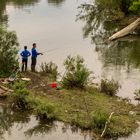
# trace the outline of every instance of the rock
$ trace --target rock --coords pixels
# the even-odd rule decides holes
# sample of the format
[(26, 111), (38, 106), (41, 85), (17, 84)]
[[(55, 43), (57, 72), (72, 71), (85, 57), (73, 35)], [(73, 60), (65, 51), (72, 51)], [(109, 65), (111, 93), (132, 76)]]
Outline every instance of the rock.
[(136, 116), (136, 112), (134, 111), (129, 111), (129, 115), (131, 115)]
[(29, 78), (21, 78), (21, 80), (26, 81), (31, 81), (31, 79)]

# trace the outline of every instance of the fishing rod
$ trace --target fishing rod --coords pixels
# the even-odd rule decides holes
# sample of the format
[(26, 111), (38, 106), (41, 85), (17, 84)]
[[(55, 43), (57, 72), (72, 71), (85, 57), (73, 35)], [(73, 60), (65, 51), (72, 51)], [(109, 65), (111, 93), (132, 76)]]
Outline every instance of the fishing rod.
[(55, 48), (53, 49), (47, 50), (41, 53), (45, 53), (57, 50), (59, 48)]

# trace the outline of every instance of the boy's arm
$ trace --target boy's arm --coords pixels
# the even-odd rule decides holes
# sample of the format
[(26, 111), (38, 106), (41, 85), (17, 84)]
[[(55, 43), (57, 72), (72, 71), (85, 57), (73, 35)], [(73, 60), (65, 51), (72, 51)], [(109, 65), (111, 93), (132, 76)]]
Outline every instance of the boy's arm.
[(21, 52), (20, 55), (23, 56), (23, 52)]
[(28, 56), (32, 55), (31, 54), (28, 50)]

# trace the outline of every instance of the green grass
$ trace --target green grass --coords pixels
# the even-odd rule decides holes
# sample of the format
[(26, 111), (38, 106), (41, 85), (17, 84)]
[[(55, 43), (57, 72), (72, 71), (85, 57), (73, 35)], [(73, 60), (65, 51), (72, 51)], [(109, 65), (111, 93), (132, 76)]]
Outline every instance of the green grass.
[[(53, 103), (56, 109), (57, 115), (57, 119), (64, 122), (70, 123), (70, 124), (78, 126), (84, 129), (93, 129), (93, 125), (94, 127), (94, 131), (100, 135), (104, 127), (105, 121), (106, 119), (107, 121), (107, 116), (109, 116), (111, 112), (114, 112), (113, 116), (107, 130), (105, 134), (105, 137), (110, 137), (127, 136), (129, 135), (136, 130), (137, 126), (138, 126), (136, 122), (137, 118), (137, 116), (131, 116), (129, 115), (129, 111), (135, 111), (136, 107), (122, 100), (120, 100), (116, 97), (111, 97), (102, 93), (101, 93), (97, 90), (93, 88), (89, 88), (87, 89), (82, 91), (78, 90), (62, 90), (61, 93), (56, 94), (56, 93), (49, 95), (51, 94), (44, 96), (38, 95), (40, 99), (41, 100), (47, 103), (48, 102)], [(106, 113), (106, 116), (104, 120), (93, 120), (94, 118), (92, 117), (93, 113), (94, 112), (99, 110), (101, 110)], [(97, 126), (101, 126), (93, 123), (97, 123), (97, 121), (101, 122), (103, 124), (101, 128)]]
[[(17, 85), (13, 86), (17, 88), (15, 88), (15, 92), (19, 94), (16, 96), (22, 98), (25, 102), (26, 100), (26, 105), (30, 106), (33, 112), (41, 119), (53, 119), (65, 122), (79, 127), (83, 129), (89, 129), (94, 131), (99, 137), (102, 132), (105, 124), (105, 123), (108, 119), (108, 116), (112, 113), (110, 112), (114, 112), (114, 113), (108, 126), (104, 136), (110, 138), (114, 137), (127, 136), (134, 132), (138, 126), (136, 122), (136, 121), (140, 120), (138, 115), (131, 115), (128, 113), (131, 111), (136, 111), (140, 115), (140, 111), (139, 106), (135, 106), (115, 96), (112, 96), (102, 93), (97, 89), (93, 87), (86, 87), (86, 88), (82, 90), (78, 89), (73, 89), (69, 90), (63, 89), (60, 90), (50, 89), (48, 91), (44, 91), (40, 88), (37, 90), (30, 87), (32, 86), (26, 85), (23, 86), (20, 82), (19, 84), (20, 88)], [(23, 92), (23, 90), (26, 86), (31, 88), (28, 89), (29, 93), (29, 94), (23, 94)], [(32, 85), (32, 83), (28, 83), (30, 84), (34, 87), (36, 85)], [(22, 93), (25, 97), (22, 96), (21, 95)], [(39, 84), (39, 81), (36, 83)]]

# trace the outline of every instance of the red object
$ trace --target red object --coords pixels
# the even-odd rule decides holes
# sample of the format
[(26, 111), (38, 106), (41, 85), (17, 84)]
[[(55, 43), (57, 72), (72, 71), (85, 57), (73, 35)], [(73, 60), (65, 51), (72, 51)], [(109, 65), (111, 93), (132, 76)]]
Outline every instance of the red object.
[(57, 84), (56, 83), (52, 83), (51, 86), (53, 88), (57, 88)]

